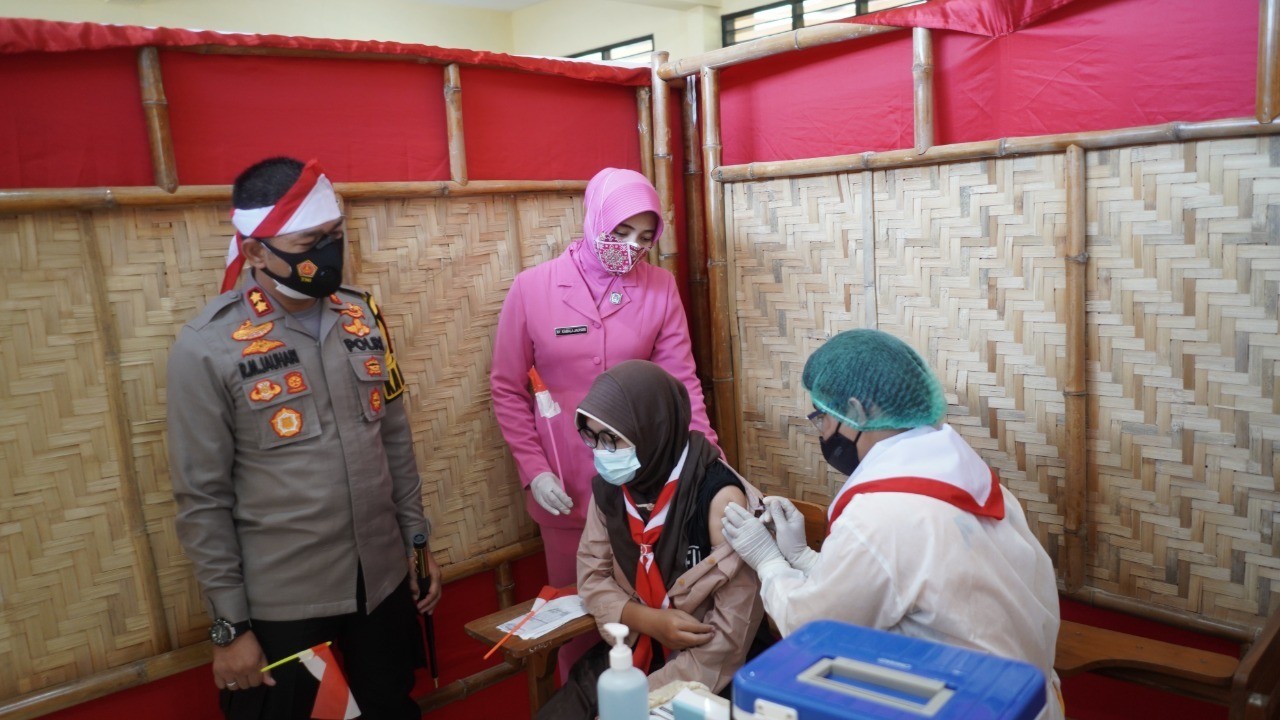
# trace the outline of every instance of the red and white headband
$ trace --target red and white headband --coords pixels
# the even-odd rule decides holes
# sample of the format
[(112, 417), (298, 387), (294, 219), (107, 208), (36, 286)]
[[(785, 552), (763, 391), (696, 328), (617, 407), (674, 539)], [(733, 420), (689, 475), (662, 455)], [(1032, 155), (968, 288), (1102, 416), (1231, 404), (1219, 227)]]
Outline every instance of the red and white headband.
[(235, 286), (245, 261), (241, 251), (242, 240), (247, 237), (268, 238), (314, 228), (342, 217), (332, 185), (314, 158), (306, 163), (299, 178), (273, 206), (250, 209), (232, 208), (231, 221), (237, 231), (229, 246), (221, 292), (225, 292)]

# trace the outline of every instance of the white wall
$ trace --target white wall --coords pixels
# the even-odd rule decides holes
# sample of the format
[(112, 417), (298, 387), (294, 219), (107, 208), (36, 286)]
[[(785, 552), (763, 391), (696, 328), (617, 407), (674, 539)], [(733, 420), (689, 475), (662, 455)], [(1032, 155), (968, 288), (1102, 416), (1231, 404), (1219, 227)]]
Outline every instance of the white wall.
[(512, 52), (511, 13), (432, 4), (419, 0), (0, 0), (0, 17), (10, 17), (218, 30), (222, 31), (362, 40), (383, 40), (505, 52)]
[(670, 52), (672, 59), (700, 53), (720, 45), (720, 9), (699, 4), (686, 9), (676, 9), (612, 0), (548, 0), (513, 12), (512, 25), (514, 51), (521, 54), (564, 56), (652, 34), (656, 49)]
[(0, 16), (185, 28), (362, 40), (384, 40), (523, 54), (563, 56), (651, 34), (658, 50), (670, 51), (672, 59), (701, 53), (721, 46), (720, 15), (762, 5), (765, 0), (547, 0), (513, 11), (475, 9), (433, 3), (429, 0), (0, 0)]

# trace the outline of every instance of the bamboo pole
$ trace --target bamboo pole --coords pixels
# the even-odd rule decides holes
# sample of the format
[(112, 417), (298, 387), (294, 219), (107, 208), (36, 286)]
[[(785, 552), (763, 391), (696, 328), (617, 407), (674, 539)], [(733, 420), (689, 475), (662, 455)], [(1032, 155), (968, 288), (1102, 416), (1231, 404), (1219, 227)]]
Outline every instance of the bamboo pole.
[(904, 28), (843, 23), (833, 23), (800, 29), (784, 34), (767, 37), (682, 58), (672, 63), (666, 63), (659, 68), (659, 76), (666, 81), (680, 77), (696, 75), (709, 68), (721, 68), (784, 53), (886, 33), (902, 31)]
[(637, 110), (638, 121), (637, 126), (640, 150), (640, 157), (641, 171), (650, 182), (654, 182), (654, 149), (652, 129), (652, 108), (650, 87), (638, 87), (636, 90)]
[[(0, 190), (0, 214), (66, 210), (78, 210), (133, 206), (168, 206), (230, 202), (231, 185), (210, 185), (206, 186), (183, 186), (170, 194), (157, 187), (139, 187)], [(413, 197), (466, 196), (497, 194), (583, 192), (587, 181), (514, 181), (496, 180), (492, 181), (472, 181), (465, 185), (444, 181), (386, 182), (362, 182), (334, 183), (335, 191), (345, 199)]]
[(1001, 139), (936, 146), (921, 154), (909, 149), (783, 161), (740, 164), (716, 168), (712, 176), (719, 182), (732, 182), (906, 167), (982, 159), (1062, 152), (1072, 144), (1088, 150), (1161, 143), (1280, 134), (1280, 123), (1261, 124), (1252, 118), (1227, 119), (1192, 123), (1178, 122), (1113, 130)]
[(445, 67), (444, 95), (445, 99), (450, 174), (453, 182), (463, 186), (468, 185), (468, 180), (462, 110), (462, 90), (459, 65), (454, 62)]
[[(211, 643), (204, 641), (76, 680), (13, 698), (0, 705), (0, 716), (6, 720), (25, 720), (42, 716), (114, 693), (208, 664), (211, 657)], [(543, 551), (542, 539), (534, 537), (442, 568), (442, 582), (446, 585), (482, 572), (496, 570), (500, 565)], [(465, 697), (521, 670), (519, 665), (505, 675), (497, 676), (495, 667), (447, 685), (423, 700), (423, 703), (435, 703), (436, 696), (444, 696), (447, 702)], [(460, 684), (461, 688), (450, 690), (451, 686)], [(438, 707), (442, 702), (429, 706)]]
[(416, 700), (424, 715), (454, 702), (474, 695), (480, 691), (499, 683), (523, 671), (525, 666), (521, 663), (504, 662), (448, 684)]
[(674, 189), (674, 175), (670, 121), (670, 90), (665, 82), (657, 76), (657, 67), (668, 59), (668, 52), (653, 53), (651, 95), (652, 101), (653, 157), (655, 186), (659, 197), (664, 227), (664, 231), (659, 241), (659, 265), (674, 275), (678, 275), (679, 255), (678, 235), (675, 220)]
[(515, 585), (510, 560), (498, 564), (495, 570), (495, 588), (498, 598), (499, 609), (505, 609), (515, 604)]
[(1064, 390), (1065, 413), (1065, 472), (1064, 485), (1065, 503), (1063, 532), (1066, 545), (1064, 581), (1067, 592), (1076, 592), (1084, 585), (1087, 536), (1086, 508), (1087, 474), (1086, 433), (1087, 424), (1086, 357), (1086, 322), (1085, 287), (1088, 258), (1086, 246), (1086, 178), (1085, 151), (1077, 145), (1068, 146), (1065, 154), (1067, 235), (1065, 251), (1065, 311), (1067, 374)]
[(173, 675), (209, 663), (211, 656), (211, 643), (205, 641), (199, 643), (110, 669), (91, 676), (12, 698), (0, 705), (0, 716), (8, 720), (30, 720), (114, 693)]
[(102, 341), (102, 369), (107, 403), (119, 474), (119, 492), (124, 521), (124, 530), (135, 557), (133, 567), (134, 579), (140, 595), (154, 653), (165, 653), (174, 648), (158, 578), (154, 552), (147, 534), (142, 494), (134, 461), (132, 428), (125, 411), (126, 401), (121, 369), (119, 330), (111, 307), (105, 280), (106, 273), (102, 250), (91, 213), (81, 211), (77, 216), (85, 255), (84, 275)]
[(934, 103), (933, 80), (934, 65), (930, 30), (926, 28), (913, 28), (913, 49), (914, 125), (915, 153), (920, 154), (926, 152), (934, 143)]
[(730, 323), (730, 305), (724, 208), (724, 189), (714, 181), (714, 171), (719, 165), (721, 157), (718, 71), (714, 68), (704, 68), (701, 73), (701, 96), (706, 225), (707, 229), (708, 285), (710, 310), (712, 381), (715, 400), (715, 427), (725, 459), (732, 467), (738, 463), (738, 428), (736, 383), (733, 372), (733, 354)]
[(705, 180), (702, 165), (699, 128), (698, 85), (695, 81), (685, 82), (682, 111), (682, 132), (684, 164), (684, 184), (691, 323), (691, 339), (697, 374), (703, 389), (708, 415), (714, 417), (714, 398), (710, 373), (711, 365), (711, 334), (707, 266), (705, 210)]
[(139, 73), (143, 108), (147, 126), (149, 143), (152, 159), (154, 180), (157, 186), (172, 194), (179, 186), (166, 97), (164, 91), (157, 48), (153, 47), (144, 47), (139, 50)]
[(1256, 119), (1261, 123), (1272, 123), (1280, 113), (1280, 0), (1260, 0), (1259, 46), (1257, 80)]

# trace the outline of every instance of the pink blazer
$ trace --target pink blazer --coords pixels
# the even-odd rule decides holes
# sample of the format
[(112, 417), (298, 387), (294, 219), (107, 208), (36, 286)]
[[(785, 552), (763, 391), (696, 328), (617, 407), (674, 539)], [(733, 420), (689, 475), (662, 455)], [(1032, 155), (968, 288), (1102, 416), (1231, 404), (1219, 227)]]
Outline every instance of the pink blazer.
[[(575, 421), (576, 409), (598, 374), (625, 360), (643, 359), (658, 363), (687, 387), (692, 405), (691, 429), (703, 432), (714, 443), (717, 439), (709, 424), (701, 388), (696, 377), (686, 316), (672, 274), (643, 261), (613, 285), (621, 295), (619, 305), (606, 300), (599, 310), (568, 249), (561, 256), (518, 274), (501, 309), (493, 353), (490, 387), (497, 419), (514, 458), (524, 489), (540, 473), (549, 471), (558, 474), (574, 504), (571, 516), (550, 516), (526, 493), (527, 512), (542, 526), (582, 529), (591, 497), (591, 479), (595, 474), (592, 451), (578, 437)], [(526, 373), (535, 366), (562, 412), (549, 420), (538, 415)]]

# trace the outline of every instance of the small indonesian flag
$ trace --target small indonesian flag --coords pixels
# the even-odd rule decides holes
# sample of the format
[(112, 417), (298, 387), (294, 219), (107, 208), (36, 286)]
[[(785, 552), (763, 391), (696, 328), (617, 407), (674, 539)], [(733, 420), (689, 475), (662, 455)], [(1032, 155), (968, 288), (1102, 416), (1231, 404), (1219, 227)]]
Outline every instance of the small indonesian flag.
[(543, 382), (536, 368), (530, 368), (528, 375), (529, 375), (540, 415), (546, 418), (550, 418), (558, 415), (561, 411), (560, 405), (553, 400), (549, 391)]
[(555, 588), (546, 584), (539, 593), (532, 606), (529, 613), (530, 616), (534, 614), (550, 601), (562, 597), (576, 595), (576, 586), (567, 586), (563, 588)]
[(336, 661), (325, 642), (299, 653), (299, 658), (306, 668), (320, 683), (311, 717), (320, 720), (348, 720), (360, 716), (360, 711)]

